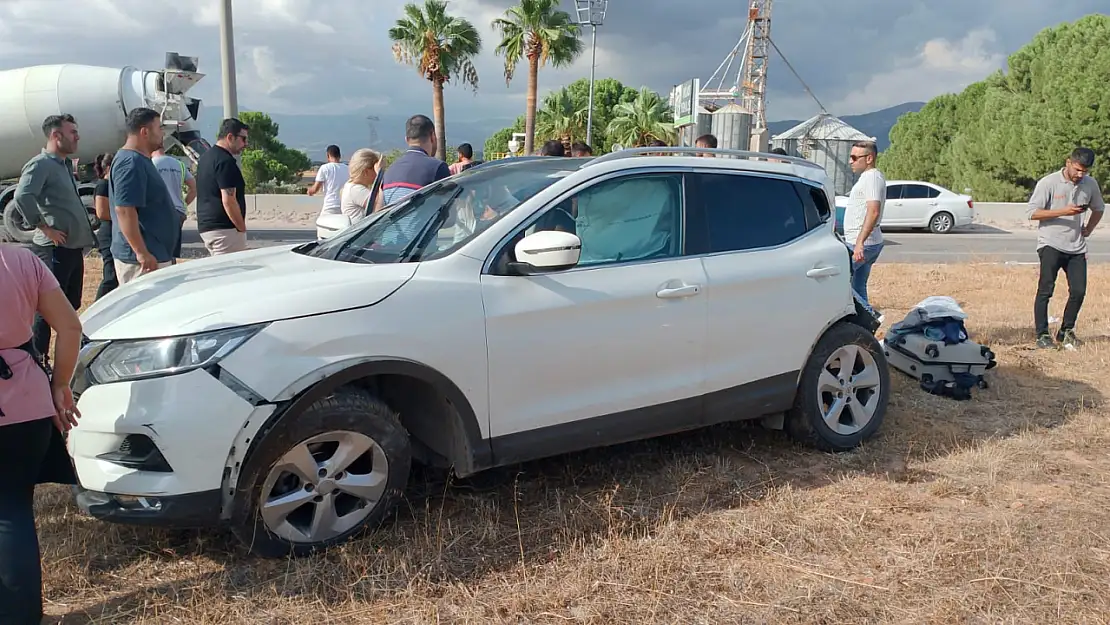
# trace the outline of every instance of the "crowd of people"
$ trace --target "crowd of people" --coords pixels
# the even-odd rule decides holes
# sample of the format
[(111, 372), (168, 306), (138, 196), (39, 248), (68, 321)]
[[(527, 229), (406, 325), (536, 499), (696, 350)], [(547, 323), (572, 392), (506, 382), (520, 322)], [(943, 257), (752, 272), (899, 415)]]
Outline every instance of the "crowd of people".
[[(94, 207), (102, 225), (94, 232), (77, 188), (71, 156), (78, 151), (78, 122), (70, 115), (52, 115), (43, 121), (44, 149), (24, 166), (14, 199), (27, 224), (35, 230), (30, 244), (0, 244), (0, 300), (5, 304), (0, 320), (0, 470), (6, 479), (0, 481), (0, 622), (37, 623), (42, 615), (41, 572), (33, 506), (34, 485), (47, 482), (70, 484), (77, 482), (62, 438), (80, 416), (70, 390), (83, 331), (76, 312), (82, 305), (85, 249), (97, 247), (105, 264), (96, 299), (142, 275), (171, 265), (179, 258), (187, 205), (195, 201), (198, 233), (210, 255), (234, 253), (247, 248), (245, 181), (236, 158), (249, 144), (249, 127), (236, 118), (222, 120), (216, 144), (199, 158), (194, 175), (184, 163), (165, 154), (162, 122), (157, 111), (140, 107), (127, 114), (127, 141), (116, 153), (98, 157)], [(1079, 346), (1074, 330), (1086, 291), (1087, 241), (1106, 209), (1099, 185), (1088, 174), (1096, 159), (1093, 150), (1079, 146), (1067, 158), (1063, 168), (1040, 179), (1029, 200), (1027, 217), (1038, 224), (1037, 252), (1040, 259), (1040, 277), (1034, 307), (1034, 327), (1038, 347)], [(477, 166), (470, 144), (458, 146), (459, 161), (451, 166), (433, 156), (438, 141), (433, 121), (419, 114), (406, 121), (407, 150), (383, 172), (381, 153), (361, 148), (344, 164), (338, 146), (328, 147), (328, 162), (320, 168), (309, 194), (323, 193), (322, 213), (345, 214), (352, 222), (429, 184)], [(886, 179), (876, 166), (877, 148), (873, 142), (858, 142), (851, 149), (850, 163), (858, 178), (849, 195), (844, 218), (844, 242), (853, 259), (852, 286), (866, 302), (870, 272), (885, 246), (880, 223), (886, 200)], [(1056, 336), (1049, 333), (1048, 305), (1060, 270), (1066, 274), (1070, 295)], [(559, 158), (568, 153), (562, 141), (545, 141), (539, 154)], [(574, 142), (568, 151), (576, 158), (593, 155), (589, 145)], [(696, 139), (696, 148), (716, 149), (718, 140), (711, 134)], [(375, 205), (370, 207), (373, 185), (380, 174), (382, 183)], [(57, 335), (49, 358), (52, 333)]]

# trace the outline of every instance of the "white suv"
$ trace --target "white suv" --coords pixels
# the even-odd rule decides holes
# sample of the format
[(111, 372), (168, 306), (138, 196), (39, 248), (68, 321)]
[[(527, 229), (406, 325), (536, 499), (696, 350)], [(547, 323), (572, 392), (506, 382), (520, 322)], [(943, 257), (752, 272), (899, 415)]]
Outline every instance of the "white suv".
[(82, 317), (87, 336), (75, 384), (83, 417), (68, 439), (79, 479), (78, 503), (97, 518), (130, 523), (179, 526), (229, 525), (257, 554), (299, 554), (339, 543), (383, 520), (403, 495), (413, 461), (450, 469), (464, 477), (495, 466), (755, 417), (823, 450), (851, 450), (878, 430), (888, 404), (889, 376), (872, 313), (858, 305), (849, 286), (850, 253), (833, 233), (831, 187), (823, 170), (803, 160), (698, 148), (721, 158), (694, 157), (691, 148), (648, 148), (662, 157), (629, 150), (593, 159), (548, 158), (487, 164), (434, 184), (324, 241), (261, 249), (189, 262), (146, 275), (95, 303)]

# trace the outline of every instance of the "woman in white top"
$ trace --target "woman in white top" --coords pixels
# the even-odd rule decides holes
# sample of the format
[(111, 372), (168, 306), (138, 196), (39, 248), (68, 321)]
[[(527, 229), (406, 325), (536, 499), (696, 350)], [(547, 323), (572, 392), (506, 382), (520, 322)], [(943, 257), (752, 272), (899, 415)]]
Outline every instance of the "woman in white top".
[(352, 156), (349, 162), (349, 179), (342, 188), (340, 194), (341, 212), (353, 223), (360, 221), (367, 213), (367, 206), (371, 193), (371, 189), (381, 167), (381, 154), (371, 149), (364, 148), (356, 151)]

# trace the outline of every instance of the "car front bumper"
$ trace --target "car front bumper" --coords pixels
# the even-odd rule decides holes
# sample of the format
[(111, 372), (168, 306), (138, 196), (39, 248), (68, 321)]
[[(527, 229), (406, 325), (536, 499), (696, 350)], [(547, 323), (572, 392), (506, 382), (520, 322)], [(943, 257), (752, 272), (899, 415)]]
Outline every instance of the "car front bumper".
[(82, 417), (68, 437), (68, 445), (83, 496), (78, 497), (82, 507), (98, 518), (128, 522), (177, 524), (174, 519), (185, 519), (191, 524), (212, 515), (207, 511), (189, 512), (182, 508), (215, 498), (216, 519), (220, 515), (219, 497), (237, 434), (250, 419), (267, 419), (276, 407), (271, 404), (255, 405), (205, 370), (195, 370), (180, 374), (141, 380), (94, 385), (83, 390), (77, 403)]
[(162, 497), (139, 497), (92, 491), (78, 486), (74, 488), (76, 503), (83, 512), (99, 520), (127, 524), (179, 528), (211, 527), (219, 524), (222, 506), (221, 492), (216, 490)]

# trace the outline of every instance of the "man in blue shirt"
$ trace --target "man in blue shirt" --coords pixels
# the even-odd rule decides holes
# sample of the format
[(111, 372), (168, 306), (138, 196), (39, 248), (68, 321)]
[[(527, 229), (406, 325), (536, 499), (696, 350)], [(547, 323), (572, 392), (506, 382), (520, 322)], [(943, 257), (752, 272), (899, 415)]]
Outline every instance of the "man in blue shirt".
[(436, 148), (437, 138), (433, 121), (425, 115), (415, 115), (406, 122), (406, 138), (409, 148), (387, 168), (383, 175), (381, 189), (375, 211), (406, 197), (421, 188), (436, 181), (449, 177), (451, 173), (447, 163), (432, 156)]
[(163, 146), (164, 135), (160, 115), (150, 108), (136, 108), (128, 114), (126, 122), (128, 136), (125, 144), (115, 155), (109, 180), (110, 203), (113, 210), (112, 252), (119, 282), (125, 284), (146, 273), (171, 265), (178, 232), (179, 219), (170, 193), (151, 159), (151, 154)]

